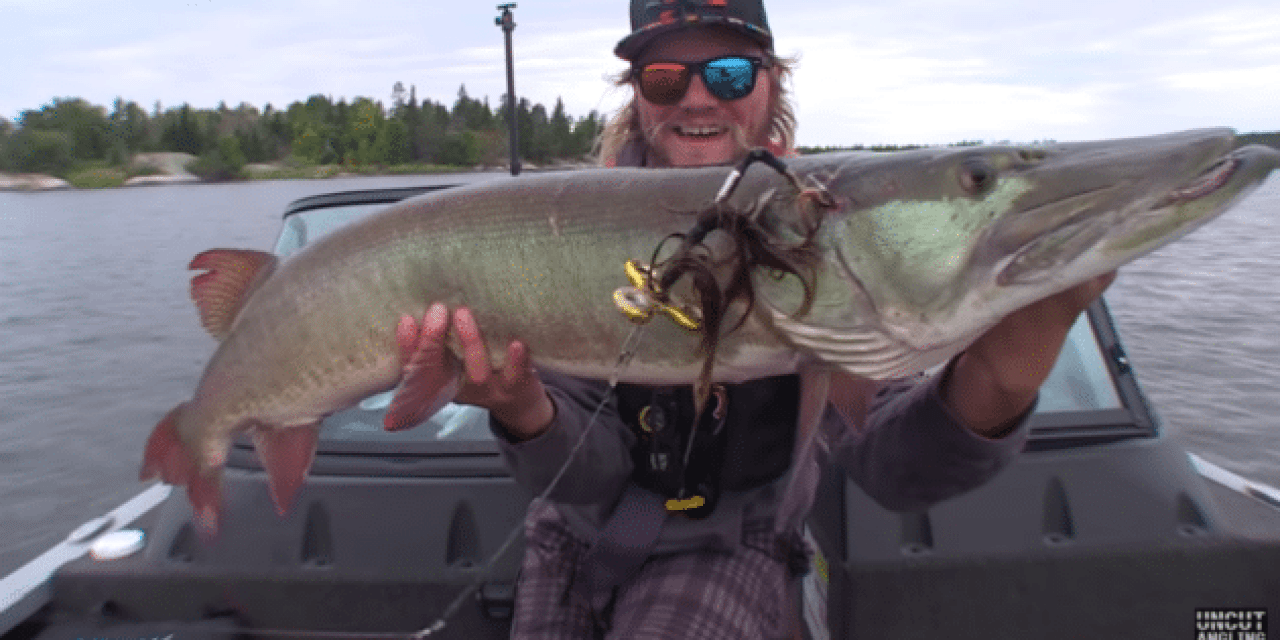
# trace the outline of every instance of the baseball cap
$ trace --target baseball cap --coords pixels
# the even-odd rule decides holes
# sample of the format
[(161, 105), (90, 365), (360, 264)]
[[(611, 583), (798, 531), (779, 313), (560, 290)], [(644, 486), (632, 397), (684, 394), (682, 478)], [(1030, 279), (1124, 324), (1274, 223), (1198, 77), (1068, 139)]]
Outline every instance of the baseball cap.
[(773, 51), (773, 39), (769, 29), (762, 0), (631, 0), (630, 7), (631, 34), (619, 41), (614, 53), (623, 60), (634, 61), (641, 51), (658, 36), (685, 28), (712, 25), (721, 25), (742, 33), (757, 42), (768, 52)]

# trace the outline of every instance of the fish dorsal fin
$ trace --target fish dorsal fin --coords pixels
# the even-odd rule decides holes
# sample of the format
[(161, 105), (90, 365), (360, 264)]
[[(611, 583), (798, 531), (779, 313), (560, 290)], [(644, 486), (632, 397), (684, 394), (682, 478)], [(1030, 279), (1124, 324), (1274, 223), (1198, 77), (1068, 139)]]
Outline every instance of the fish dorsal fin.
[[(790, 477), (779, 501), (775, 521), (775, 532), (783, 533), (803, 524), (804, 514), (802, 510), (808, 508), (819, 476), (813, 456), (813, 448), (820, 434), (820, 425), (828, 403), (830, 387), (830, 372), (812, 368), (802, 368), (800, 372), (800, 402), (796, 428), (797, 432)], [(807, 501), (804, 496), (811, 496)]]
[(228, 335), (233, 322), (244, 303), (258, 286), (269, 277), (277, 263), (277, 258), (269, 253), (253, 250), (227, 249), (211, 249), (198, 254), (189, 265), (189, 269), (206, 271), (192, 278), (190, 292), (198, 310), (203, 327), (216, 339), (220, 341)]

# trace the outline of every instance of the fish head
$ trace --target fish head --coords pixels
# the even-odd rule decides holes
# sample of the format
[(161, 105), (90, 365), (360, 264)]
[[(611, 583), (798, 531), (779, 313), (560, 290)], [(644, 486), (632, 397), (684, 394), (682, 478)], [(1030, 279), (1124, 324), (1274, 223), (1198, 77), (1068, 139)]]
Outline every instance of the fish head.
[[(924, 149), (898, 153), (853, 155), (811, 174), (811, 179), (824, 185), (841, 206), (824, 220), (821, 238), (826, 276), (818, 285), (812, 311), (785, 332), (809, 331), (831, 336), (830, 341), (874, 341), (884, 353), (878, 356), (917, 369), (927, 360), (903, 355), (929, 353), (948, 358), (1010, 312), (1113, 269), (1175, 240), (1226, 211), (1261, 182), (1280, 162), (1280, 154), (1266, 147), (1236, 147), (1230, 129), (1209, 129), (1142, 138), (1075, 143)], [(764, 300), (776, 309), (795, 308), (795, 288), (765, 285)], [(845, 368), (858, 373), (859, 362)]]
[(1015, 206), (997, 221), (974, 247), (972, 269), (994, 273), (995, 286), (1028, 290), (1020, 299), (1037, 299), (1117, 267), (1172, 242), (1221, 215), (1260, 184), (1277, 165), (1280, 154), (1267, 147), (1254, 146), (1237, 149), (1229, 129), (1212, 129), (1133, 139), (1047, 146), (1039, 163), (1021, 173), (1035, 186), (1016, 201)]

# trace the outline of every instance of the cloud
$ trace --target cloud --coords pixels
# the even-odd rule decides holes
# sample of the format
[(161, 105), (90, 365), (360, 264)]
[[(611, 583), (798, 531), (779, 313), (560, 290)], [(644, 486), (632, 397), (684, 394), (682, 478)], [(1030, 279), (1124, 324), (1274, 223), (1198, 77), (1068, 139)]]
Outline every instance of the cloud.
[[(1269, 0), (1170, 0), (1158, 6), (1126, 0), (1081, 0), (1068, 4), (981, 0), (959, 4), (946, 0), (909, 0), (877, 4), (771, 0), (770, 17), (780, 54), (803, 54), (795, 80), (802, 144), (949, 142), (961, 139), (1074, 139), (1123, 136), (1219, 123), (1251, 130), (1276, 129), (1274, 92), (1280, 65), (1280, 15)], [(496, 108), (506, 88), (502, 39), (492, 6), (372, 0), (357, 3), (323, 0), (258, 5), (245, 0), (138, 1), (103, 11), (65, 0), (0, 0), (0, 11), (10, 23), (0, 54), (7, 64), (0, 114), (13, 115), (59, 96), (79, 96), (106, 105), (117, 95), (148, 105), (156, 99), (208, 108), (221, 100), (282, 106), (316, 93), (349, 99), (365, 95), (386, 102), (395, 81), (417, 86), (417, 96), (451, 104), (461, 85)], [(611, 88), (605, 78), (623, 68), (611, 50), (626, 30), (625, 13), (617, 6), (548, 0), (516, 9), (516, 92), (549, 107), (561, 96), (570, 114), (615, 110), (628, 94)]]
[[(1198, 71), (1169, 74), (1161, 78), (1162, 82), (1173, 89), (1186, 91), (1238, 95), (1258, 91), (1274, 91), (1280, 87), (1280, 63), (1272, 65), (1224, 70)], [(1275, 106), (1280, 107), (1280, 102)]]

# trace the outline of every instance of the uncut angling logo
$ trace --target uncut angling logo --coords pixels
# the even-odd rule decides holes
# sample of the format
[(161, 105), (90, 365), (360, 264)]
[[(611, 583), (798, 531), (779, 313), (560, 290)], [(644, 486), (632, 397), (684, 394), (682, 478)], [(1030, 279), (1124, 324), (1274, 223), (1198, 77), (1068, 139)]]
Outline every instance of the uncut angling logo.
[(1266, 640), (1267, 634), (1266, 608), (1207, 608), (1196, 610), (1195, 617), (1196, 640)]

